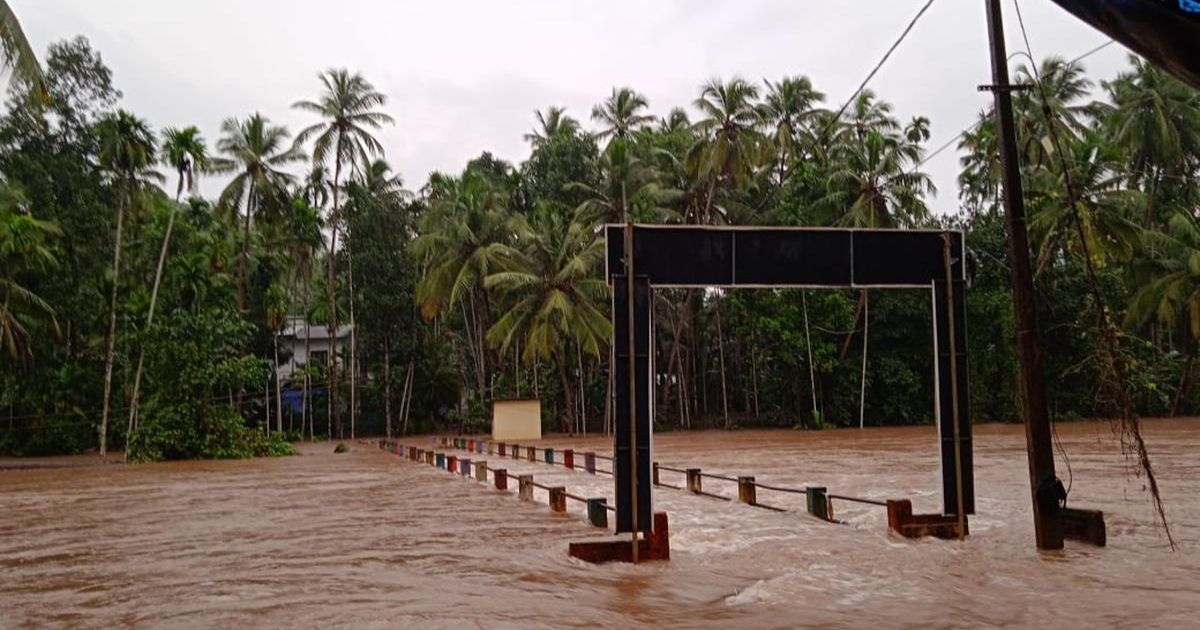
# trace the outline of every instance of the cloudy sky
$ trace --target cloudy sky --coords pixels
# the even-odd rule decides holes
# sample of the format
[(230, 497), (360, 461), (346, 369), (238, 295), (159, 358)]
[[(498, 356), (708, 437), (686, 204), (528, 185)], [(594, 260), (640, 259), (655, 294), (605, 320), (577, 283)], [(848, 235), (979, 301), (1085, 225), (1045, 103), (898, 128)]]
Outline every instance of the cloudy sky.
[[(380, 134), (390, 161), (413, 189), (419, 187), (432, 169), (454, 172), (485, 149), (516, 163), (529, 155), (522, 135), (532, 127), (533, 110), (559, 104), (581, 120), (616, 85), (629, 85), (647, 95), (655, 115), (691, 102), (705, 79), (738, 75), (753, 81), (798, 73), (810, 76), (835, 108), (849, 96), (922, 5), (924, 0), (490, 0), (10, 0), (36, 48), (82, 33), (100, 50), (125, 95), (124, 106), (160, 127), (195, 124), (213, 139), (223, 118), (259, 111), (296, 132), (312, 120), (289, 104), (317, 93), (316, 72), (333, 66), (359, 70), (391, 99), (387, 108), (398, 122)], [(932, 149), (958, 134), (988, 102), (975, 86), (990, 81), (982, 0), (938, 0), (870, 86), (905, 116), (926, 115), (933, 121)], [(1035, 54), (1077, 57), (1107, 40), (1045, 0), (1021, 0)], [(956, 157), (949, 150), (927, 165), (941, 191), (933, 206), (941, 212), (956, 209)], [(1086, 60), (1093, 77), (1109, 78), (1126, 65), (1126, 52), (1115, 44)], [(1023, 50), (1010, 2), (1006, 2), (1010, 51)]]

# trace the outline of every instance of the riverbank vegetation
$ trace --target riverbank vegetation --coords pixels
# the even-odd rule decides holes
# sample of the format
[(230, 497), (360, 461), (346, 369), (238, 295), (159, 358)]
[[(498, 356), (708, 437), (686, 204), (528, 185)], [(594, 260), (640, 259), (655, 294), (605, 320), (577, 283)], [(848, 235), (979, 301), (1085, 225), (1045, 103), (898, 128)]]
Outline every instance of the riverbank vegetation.
[[(633, 88), (616, 87), (588, 113), (548, 107), (535, 113), (527, 160), (510, 164), (485, 151), (454, 173), (435, 173), (409, 187), (388, 163), (378, 132), (393, 122), (385, 95), (357, 72), (335, 69), (320, 73), (311, 94), (288, 95), (256, 112), (233, 113), (217, 130), (199, 130), (187, 121), (149, 121), (123, 108), (115, 76), (85, 39), (52, 44), (35, 79), (14, 78), (0, 128), (0, 449), (30, 455), (124, 447), (137, 460), (286, 453), (285, 439), (449, 429), (481, 430), (493, 399), (539, 396), (548, 430), (601, 431), (609, 426), (608, 308), (601, 225), (612, 222), (963, 229), (971, 252), (968, 297), (973, 414), (977, 420), (1018, 420), (1016, 362), (994, 130), (989, 110), (958, 138), (960, 212), (947, 217), (930, 212), (934, 185), (925, 170), (933, 120), (899, 117), (884, 96), (865, 91), (843, 109), (802, 75), (757, 82), (721, 77), (698, 87), (693, 103), (651, 104)], [(1080, 64), (1053, 58), (1039, 64), (1043, 89), (1018, 92), (1017, 108), (1051, 408), (1058, 418), (1104, 416), (1115, 411), (1098, 382), (1095, 312), (1101, 305), (1123, 321), (1121, 343), (1132, 368), (1127, 386), (1143, 415), (1196, 413), (1200, 401), (1191, 381), (1200, 316), (1200, 96), (1157, 69), (1136, 59), (1120, 76), (1092, 79)], [(923, 423), (932, 421), (931, 310), (926, 292), (761, 290), (732, 292), (671, 290), (656, 295), (657, 412), (659, 428)], [(287, 344), (316, 326), (348, 331), (344, 350), (286, 373)], [(311, 126), (291, 131), (273, 122), (269, 113), (291, 105), (311, 117)], [(1091, 291), (1080, 256), (1087, 251), (1099, 272), (1100, 293)], [(220, 194), (208, 199), (198, 192), (200, 179), (220, 182)], [(1075, 197), (1083, 230), (1075, 230), (1068, 200)], [(1018, 82), (1034, 83), (1034, 72), (1021, 67)]]

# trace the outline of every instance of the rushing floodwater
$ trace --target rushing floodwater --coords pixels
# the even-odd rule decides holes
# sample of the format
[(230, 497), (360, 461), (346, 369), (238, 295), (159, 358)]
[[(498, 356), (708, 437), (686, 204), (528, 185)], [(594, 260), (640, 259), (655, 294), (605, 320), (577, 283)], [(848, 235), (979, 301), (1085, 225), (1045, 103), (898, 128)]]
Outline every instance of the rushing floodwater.
[[(540, 489), (531, 504), (483, 485), (356, 444), (347, 455), (333, 455), (331, 445), (303, 446), (302, 457), (249, 461), (60, 467), (0, 470), (0, 627), (377, 627), (490, 628), (663, 626), (668, 627), (1035, 627), (1195, 628), (1200, 610), (1200, 421), (1154, 421), (1145, 429), (1180, 550), (1170, 553), (1138, 478), (1131, 476), (1106, 424), (1064, 424), (1058, 429), (1074, 470), (1072, 505), (1105, 510), (1110, 544), (1104, 550), (1071, 543), (1063, 554), (1039, 556), (1033, 548), (1022, 428), (980, 425), (976, 432), (977, 510), (967, 542), (908, 541), (888, 534), (883, 508), (834, 502), (836, 516), (848, 525), (822, 523), (800, 512), (778, 513), (659, 488), (655, 507), (671, 514), (671, 563), (593, 566), (567, 558), (566, 543), (599, 535), (584, 522), (582, 505), (570, 501), (568, 515), (550, 513)], [(881, 499), (911, 497), (918, 512), (940, 508), (934, 429), (927, 427), (836, 431), (664, 434), (656, 437), (656, 459), (665, 465), (702, 467), (707, 472), (756, 475), (759, 482), (793, 486), (826, 485), (833, 492)], [(508, 459), (504, 467), (583, 496), (612, 496), (612, 478)], [(597, 438), (550, 438), (540, 444), (610, 452), (612, 442)], [(803, 497), (759, 491), (759, 501), (791, 509), (801, 509)], [(705, 480), (706, 490), (735, 497), (733, 485)], [(90, 460), (61, 458), (46, 464), (76, 464)], [(662, 482), (683, 483), (664, 471)]]

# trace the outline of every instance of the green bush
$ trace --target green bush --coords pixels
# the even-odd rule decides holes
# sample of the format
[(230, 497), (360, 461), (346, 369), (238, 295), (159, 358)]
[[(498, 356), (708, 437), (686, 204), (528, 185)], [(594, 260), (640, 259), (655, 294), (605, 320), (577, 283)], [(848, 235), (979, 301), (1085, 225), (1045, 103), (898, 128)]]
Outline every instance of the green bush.
[(267, 435), (262, 429), (247, 427), (242, 419), (229, 407), (212, 407), (208, 412), (198, 414), (183, 407), (174, 407), (166, 410), (149, 409), (144, 420), (134, 433), (128, 448), (129, 460), (141, 462), (186, 459), (226, 459), (294, 455), (295, 451), (282, 433)]

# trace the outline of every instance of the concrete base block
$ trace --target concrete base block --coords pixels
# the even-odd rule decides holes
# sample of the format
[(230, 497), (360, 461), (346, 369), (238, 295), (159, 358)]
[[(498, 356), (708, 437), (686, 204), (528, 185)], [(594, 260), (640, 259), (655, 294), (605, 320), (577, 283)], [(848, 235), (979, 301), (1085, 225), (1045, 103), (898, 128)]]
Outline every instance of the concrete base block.
[[(907, 538), (935, 537), (948, 540), (959, 538), (958, 525), (958, 517), (954, 515), (930, 514), (925, 515), (913, 514), (911, 501), (907, 500), (887, 500), (888, 528)], [(967, 519), (964, 515), (963, 520), (964, 529), (967, 529)], [(968, 535), (969, 531), (963, 531), (963, 536)]]
[[(593, 563), (622, 562), (632, 562), (632, 544), (629, 538), (589, 542), (569, 543), (569, 556)], [(667, 513), (655, 512), (653, 532), (648, 538), (639, 539), (639, 561), (666, 561), (670, 559), (669, 532)]]
[(1065, 538), (1100, 546), (1106, 546), (1106, 527), (1102, 511), (1067, 508), (1063, 508), (1057, 515)]

